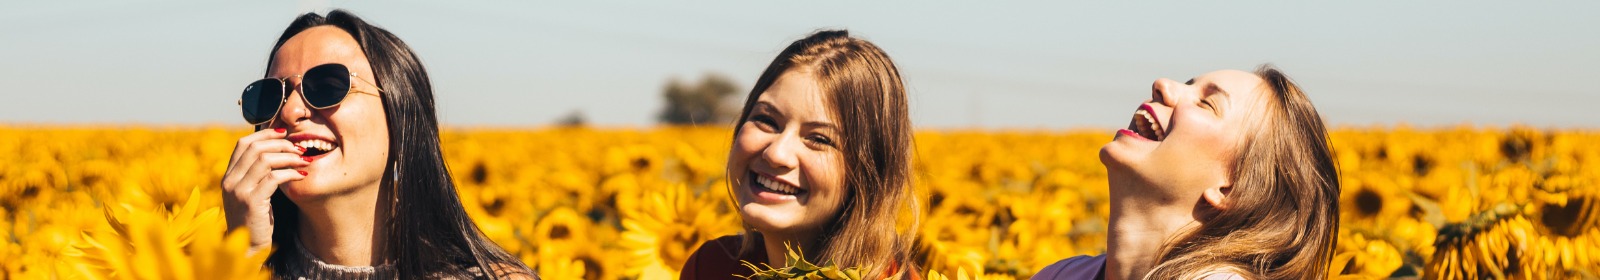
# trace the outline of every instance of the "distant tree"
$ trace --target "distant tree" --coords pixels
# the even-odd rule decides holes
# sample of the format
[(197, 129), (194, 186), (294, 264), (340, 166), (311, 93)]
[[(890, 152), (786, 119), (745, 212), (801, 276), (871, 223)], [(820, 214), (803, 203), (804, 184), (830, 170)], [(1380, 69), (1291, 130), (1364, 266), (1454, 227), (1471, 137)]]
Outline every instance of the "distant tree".
[(556, 120), (556, 125), (566, 127), (581, 127), (587, 125), (587, 119), (582, 110), (574, 110)]
[(731, 122), (737, 117), (740, 106), (737, 94), (741, 91), (741, 87), (725, 76), (714, 73), (706, 73), (697, 84), (687, 84), (676, 78), (672, 78), (663, 89), (663, 96), (665, 100), (665, 109), (657, 116), (660, 123), (679, 125), (723, 124)]

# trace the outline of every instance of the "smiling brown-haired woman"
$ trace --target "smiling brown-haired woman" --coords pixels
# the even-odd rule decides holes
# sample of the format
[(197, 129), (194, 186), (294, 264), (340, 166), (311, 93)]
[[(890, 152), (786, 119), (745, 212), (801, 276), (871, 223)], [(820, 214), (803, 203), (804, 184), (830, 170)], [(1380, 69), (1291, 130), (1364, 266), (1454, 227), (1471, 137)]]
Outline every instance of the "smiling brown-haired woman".
[(1183, 83), (1161, 78), (1154, 83), (1151, 98), (1138, 107), (1128, 128), (1119, 130), (1113, 141), (1101, 148), (1100, 159), (1107, 169), (1110, 186), (1110, 217), (1106, 256), (1075, 257), (1053, 264), (1036, 274), (1033, 279), (1325, 279), (1336, 237), (1340, 183), (1323, 121), (1301, 89), (1279, 70), (1265, 65), (1254, 73), (1231, 70), (1211, 72)]
[[(895, 229), (900, 223), (915, 226), (916, 213), (910, 178), (911, 129), (904, 87), (895, 65), (883, 51), (871, 43), (840, 31), (819, 31), (790, 45), (767, 67), (748, 96), (735, 129), (727, 170), (731, 191), (746, 229), (744, 234), (719, 238), (701, 245), (684, 266), (681, 279), (740, 279), (733, 276), (752, 274), (740, 261), (784, 267), (785, 244), (796, 246), (814, 263), (861, 268), (868, 279), (915, 277), (917, 269), (911, 260), (912, 231)], [(899, 221), (903, 213), (910, 221)]]

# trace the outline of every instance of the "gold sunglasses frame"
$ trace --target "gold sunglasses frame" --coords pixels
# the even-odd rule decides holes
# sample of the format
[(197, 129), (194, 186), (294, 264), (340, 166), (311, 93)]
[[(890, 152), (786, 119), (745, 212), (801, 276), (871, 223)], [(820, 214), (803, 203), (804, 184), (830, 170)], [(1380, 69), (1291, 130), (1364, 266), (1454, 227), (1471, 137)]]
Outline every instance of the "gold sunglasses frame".
[[(265, 80), (278, 80), (280, 87), (280, 95), (278, 109), (273, 112), (272, 116), (263, 121), (249, 124), (256, 126), (271, 123), (281, 111), (283, 105), (287, 103), (287, 96), (291, 94), (287, 87), (291, 78), (303, 80), (304, 73), (281, 78), (276, 77), (259, 79), (251, 84)], [(348, 66), (338, 63), (329, 63), (316, 66), (309, 69), (306, 71), (329, 65), (338, 65), (345, 68), (352, 80), (359, 80), (377, 89), (378, 93), (373, 93), (357, 89), (355, 83), (351, 83), (347, 92), (346, 98), (349, 93), (360, 93), (381, 96), (385, 91), (374, 82), (368, 80), (363, 77), (359, 76), (357, 72), (351, 71)], [(295, 83), (296, 90), (301, 93), (302, 100), (308, 106), (314, 109), (319, 110), (335, 107), (341, 105), (344, 100), (344, 98), (333, 104), (326, 106), (318, 107), (314, 105), (307, 98), (303, 89), (303, 83)], [(241, 95), (241, 99), (236, 100), (236, 104), (240, 107), (240, 111), (244, 110)]]

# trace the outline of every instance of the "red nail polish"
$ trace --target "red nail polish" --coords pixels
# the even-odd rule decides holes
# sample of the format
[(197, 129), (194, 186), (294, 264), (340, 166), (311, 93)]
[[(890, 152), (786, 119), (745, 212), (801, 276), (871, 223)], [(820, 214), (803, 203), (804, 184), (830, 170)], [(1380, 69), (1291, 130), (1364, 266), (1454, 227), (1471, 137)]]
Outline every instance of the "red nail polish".
[(297, 149), (302, 153), (303, 153), (307, 150), (303, 147), (296, 146)]
[(278, 133), (283, 133), (287, 130), (284, 128), (275, 128), (274, 131)]
[(302, 176), (306, 176), (308, 173), (305, 171), (298, 171)]
[(307, 156), (303, 156), (301, 157), (304, 161), (308, 162), (312, 162), (313, 160), (313, 158)]

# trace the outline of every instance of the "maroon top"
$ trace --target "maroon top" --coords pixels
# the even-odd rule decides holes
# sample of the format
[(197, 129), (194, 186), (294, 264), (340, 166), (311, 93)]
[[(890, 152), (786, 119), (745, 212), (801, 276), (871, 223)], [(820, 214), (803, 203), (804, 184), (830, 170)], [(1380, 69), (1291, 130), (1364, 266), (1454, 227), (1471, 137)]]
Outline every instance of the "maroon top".
[(750, 254), (742, 257), (738, 255), (741, 244), (741, 237), (737, 235), (728, 235), (704, 243), (688, 258), (681, 271), (679, 279), (723, 279), (744, 280), (740, 276), (748, 276), (756, 273), (749, 268), (743, 265), (741, 261), (747, 261), (759, 267), (766, 268), (761, 264), (765, 263), (766, 254), (764, 246), (755, 246)]
[[(742, 261), (747, 261), (758, 267), (766, 268), (765, 262), (766, 256), (765, 246), (755, 246), (749, 255), (742, 256), (738, 255), (742, 239), (737, 235), (728, 235), (704, 243), (689, 257), (680, 273), (679, 279), (718, 279), (745, 280), (742, 276), (749, 276), (755, 273), (748, 267), (744, 266)], [(922, 279), (918, 271), (913, 270), (903, 275), (905, 279), (918, 280)], [(887, 274), (894, 274), (899, 266), (891, 263)], [(756, 244), (761, 244), (759, 239)]]

